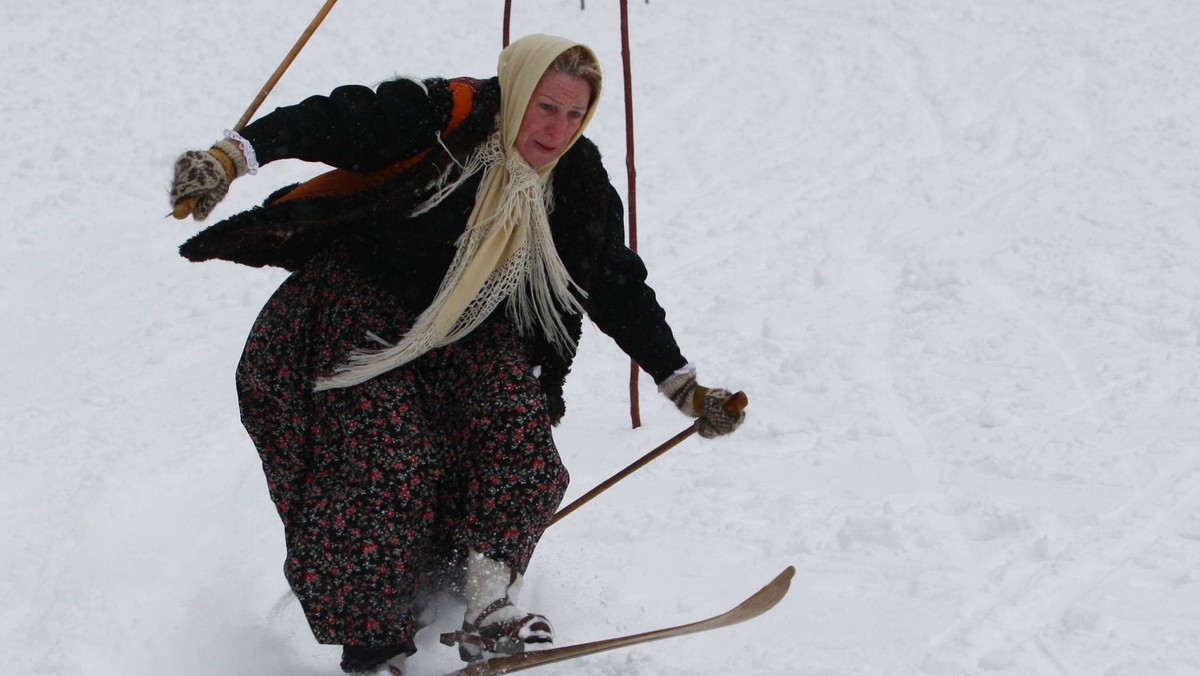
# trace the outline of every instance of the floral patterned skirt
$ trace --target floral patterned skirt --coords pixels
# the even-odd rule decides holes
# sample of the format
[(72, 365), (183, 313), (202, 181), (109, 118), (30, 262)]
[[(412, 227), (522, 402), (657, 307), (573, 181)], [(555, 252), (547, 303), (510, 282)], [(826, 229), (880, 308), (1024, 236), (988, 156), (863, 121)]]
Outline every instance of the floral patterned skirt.
[(286, 280), (266, 305), (252, 328), (236, 376), (242, 419), (261, 456), (269, 490), (284, 525), (287, 547), (285, 573), (319, 642), (355, 646), (410, 645), (417, 629), (414, 604), (426, 576), (462, 564), (468, 546), (523, 572), (537, 542), (561, 500), (569, 480), (552, 440), (545, 398), (529, 365), (527, 345), (499, 312), (463, 339), (356, 387), (313, 392), (315, 378), (330, 373), (352, 350), (378, 347), (368, 333), (394, 343), (416, 318), (389, 295), (362, 279), (336, 250), (321, 255)]

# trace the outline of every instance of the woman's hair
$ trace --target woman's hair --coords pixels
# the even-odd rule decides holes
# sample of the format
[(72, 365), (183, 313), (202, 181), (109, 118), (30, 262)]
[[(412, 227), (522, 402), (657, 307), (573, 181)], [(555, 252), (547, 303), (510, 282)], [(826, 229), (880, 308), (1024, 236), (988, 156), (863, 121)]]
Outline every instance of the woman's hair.
[(569, 75), (580, 78), (589, 84), (591, 91), (591, 98), (593, 102), (599, 95), (601, 87), (602, 77), (599, 64), (594, 57), (591, 51), (581, 45), (576, 45), (561, 53), (551, 64), (548, 70)]

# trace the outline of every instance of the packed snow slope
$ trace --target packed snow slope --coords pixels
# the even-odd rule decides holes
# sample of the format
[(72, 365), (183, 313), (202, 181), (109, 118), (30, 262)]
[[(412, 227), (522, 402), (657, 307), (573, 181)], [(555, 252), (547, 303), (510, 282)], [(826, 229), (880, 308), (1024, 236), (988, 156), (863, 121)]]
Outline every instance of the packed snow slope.
[[(543, 671), (567, 675), (1176, 676), (1200, 673), (1200, 147), (1200, 5), (1192, 0), (739, 0), (630, 2), (641, 252), (687, 356), (699, 365), (701, 382), (748, 392), (749, 422), (728, 440), (691, 440), (547, 532), (528, 575), (527, 606), (550, 615), (565, 643), (687, 622), (725, 610), (790, 564), (799, 570), (791, 594), (771, 615), (733, 629), (589, 658)], [(171, 165), (181, 150), (206, 147), (236, 120), (322, 4), (317, 0), (163, 0), (144, 4), (47, 0), (0, 5), (0, 181), (0, 347), (3, 351), (0, 496), (0, 673), (107, 676), (337, 674), (338, 649), (315, 644), (282, 576), (283, 537), (253, 448), (240, 426), (231, 378), (249, 325), (285, 273), (220, 263), (188, 264), (175, 250), (200, 224), (165, 218)], [(271, 95), (264, 111), (346, 83), (373, 84), (398, 74), (491, 76), (501, 44), (502, 2), (342, 0)], [(629, 429), (626, 357), (590, 327), (568, 387), (569, 413), (556, 438), (573, 477), (570, 500), (688, 425), (642, 378), (643, 428)], [(608, 68), (608, 88), (591, 130), (618, 188), (626, 190), (618, 5), (610, 1), (517, 0), (512, 33), (561, 33), (593, 45)], [(256, 204), (275, 188), (320, 172), (322, 167), (283, 161), (236, 183), (214, 220)], [(433, 635), (459, 621), (448, 598), (410, 665), (412, 676), (443, 674), (459, 662)]]

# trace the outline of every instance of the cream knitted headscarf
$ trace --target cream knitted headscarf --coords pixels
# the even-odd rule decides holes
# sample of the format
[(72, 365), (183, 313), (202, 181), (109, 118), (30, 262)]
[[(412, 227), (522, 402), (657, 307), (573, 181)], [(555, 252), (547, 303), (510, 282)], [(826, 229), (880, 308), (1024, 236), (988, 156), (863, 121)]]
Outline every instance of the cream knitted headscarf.
[[(457, 243), (457, 251), (433, 301), (399, 342), (391, 346), (376, 338), (385, 348), (377, 351), (356, 351), (330, 376), (317, 381), (315, 390), (355, 386), (468, 334), (509, 297), (508, 313), (521, 331), (540, 329), (560, 350), (574, 343), (560, 319), (559, 309), (582, 310), (572, 291), (583, 294), (571, 279), (555, 249), (548, 222), (547, 205), (552, 196), (547, 186), (557, 160), (535, 171), (514, 147), (527, 105), (546, 70), (558, 56), (579, 43), (548, 35), (530, 35), (513, 43), (500, 54), (498, 69), (502, 105), (497, 121), (498, 131), (469, 157), (456, 181), (441, 188), (417, 212), (430, 209), (477, 171), (485, 170), (465, 232)], [(576, 142), (594, 113), (600, 91), (594, 91), (580, 127), (563, 152)]]

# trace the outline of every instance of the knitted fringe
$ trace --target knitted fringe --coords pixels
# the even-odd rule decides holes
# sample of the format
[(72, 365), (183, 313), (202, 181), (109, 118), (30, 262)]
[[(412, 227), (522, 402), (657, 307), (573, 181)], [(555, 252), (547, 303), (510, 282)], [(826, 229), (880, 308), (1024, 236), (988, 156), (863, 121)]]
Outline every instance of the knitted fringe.
[[(506, 169), (509, 178), (493, 216), (470, 227), (459, 239), (456, 253), (433, 301), (396, 345), (377, 351), (356, 350), (331, 376), (317, 380), (315, 391), (355, 386), (403, 365), (436, 348), (450, 344), (469, 334), (505, 300), (509, 298), (508, 315), (521, 332), (541, 330), (555, 347), (564, 353), (576, 346), (573, 338), (563, 323), (560, 311), (583, 312), (577, 297), (585, 297), (585, 292), (574, 283), (557, 253), (549, 227), (548, 210), (552, 206), (549, 174), (543, 179), (514, 149), (505, 156), (498, 131), (482, 146), (471, 154), (455, 181), (449, 181), (450, 170), (442, 174), (434, 194), (413, 213), (420, 214), (436, 206), (476, 172)], [(498, 261), (486, 280), (447, 329), (443, 309), (484, 243), (505, 235), (498, 228), (511, 228), (505, 247), (508, 257)], [(481, 194), (488, 183), (486, 176), (480, 187)]]

